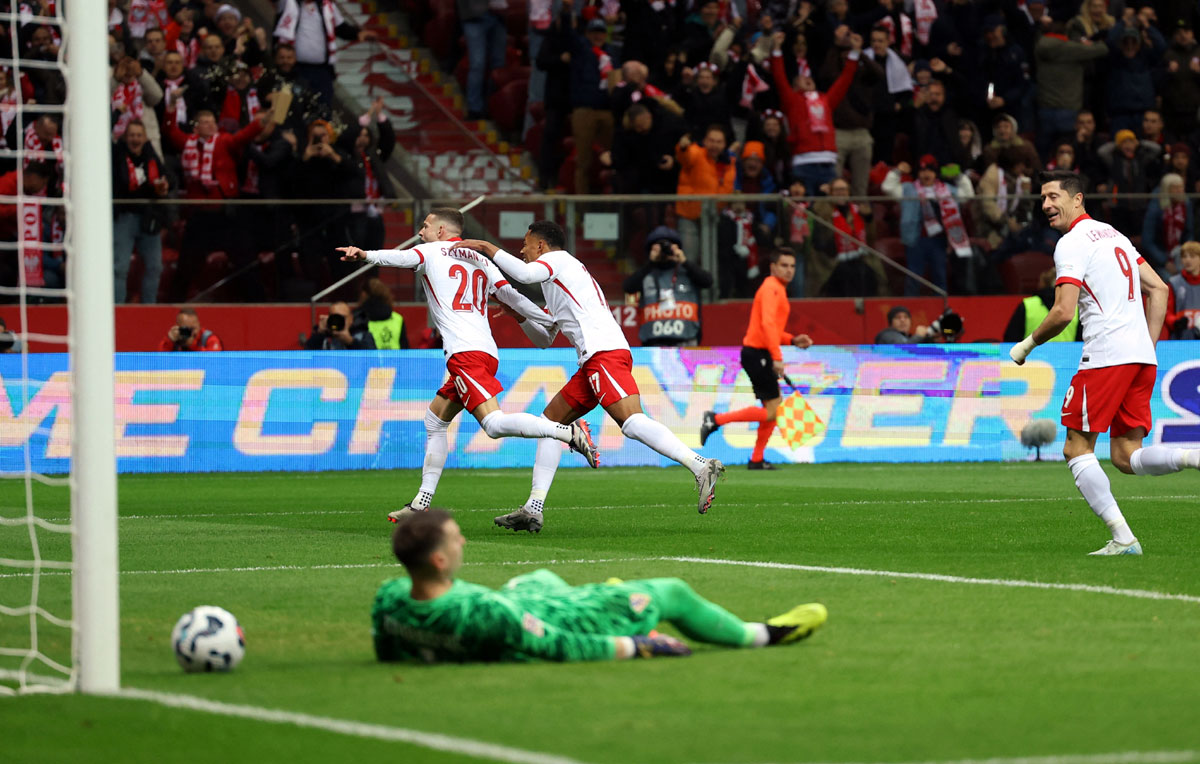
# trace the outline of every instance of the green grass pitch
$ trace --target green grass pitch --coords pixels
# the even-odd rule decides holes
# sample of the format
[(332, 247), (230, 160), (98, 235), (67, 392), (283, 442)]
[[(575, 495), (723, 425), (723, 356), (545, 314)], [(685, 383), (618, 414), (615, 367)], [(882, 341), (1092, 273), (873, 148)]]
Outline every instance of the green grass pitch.
[[(447, 471), (435, 504), (454, 509), (468, 539), (463, 577), (490, 586), (544, 564), (576, 584), (619, 577), (682, 576), (699, 592), (749, 620), (761, 620), (808, 600), (827, 604), (831, 620), (814, 638), (793, 647), (742, 651), (698, 646), (690, 659), (559, 665), (382, 665), (374, 662), (368, 627), (368, 608), (378, 583), (401, 572), (391, 564), (385, 513), (412, 497), (416, 472), (123, 477), (120, 482), (122, 677), (124, 687), (450, 737), (450, 750), (436, 750), (407, 736), (384, 740), (359, 734), (176, 709), (140, 700), (46, 695), (0, 698), (0, 762), (158, 762), (183, 758), (238, 762), (459, 762), (503, 759), (503, 753), (466, 754), (469, 742), (516, 748), (522, 761), (609, 763), (909, 762), (1171, 751), (1162, 761), (1200, 761), (1200, 473), (1134, 479), (1108, 468), (1117, 498), (1146, 550), (1144, 558), (1087, 558), (1107, 540), (1107, 531), (1079, 497), (1063, 463), (788, 466), (769, 474), (731, 467), (709, 515), (696, 515), (693, 481), (683, 469), (560, 470), (541, 535), (517, 534), (494, 527), (491, 518), (518, 505), (528, 493), (528, 470)], [(238, 615), (249, 643), (243, 664), (230, 675), (186, 675), (175, 665), (168, 638), (176, 617), (198, 604), (219, 604)], [(28, 557), (32, 548), (26, 527), (0, 527), (0, 557)], [(39, 601), (62, 614), (70, 579), (48, 574), (40, 579)], [(34, 494), (41, 517), (66, 518), (66, 489), (38, 487)], [(28, 604), (31, 579), (0, 576), (0, 605)], [(28, 618), (0, 617), (0, 647), (28, 645)], [(23, 486), (0, 484), (0, 513), (9, 518), (24, 512)], [(41, 647), (54, 658), (66, 657), (67, 633), (42, 624)], [(69, 538), (39, 530), (41, 555), (66, 560)], [(944, 579), (891, 575), (886, 572), (942, 575)], [(1019, 582), (1056, 583), (1066, 587), (1036, 588)], [(774, 567), (713, 561), (783, 564)]]

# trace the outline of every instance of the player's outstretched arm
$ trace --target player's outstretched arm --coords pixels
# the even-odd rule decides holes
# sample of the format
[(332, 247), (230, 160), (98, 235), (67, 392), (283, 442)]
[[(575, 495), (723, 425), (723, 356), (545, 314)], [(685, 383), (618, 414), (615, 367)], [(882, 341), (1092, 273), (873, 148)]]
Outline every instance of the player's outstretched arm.
[(536, 346), (544, 348), (549, 347), (558, 333), (556, 324), (539, 308), (509, 284), (505, 282), (503, 286), (496, 289), (493, 294), (500, 303), (504, 312), (518, 321), (526, 335)]
[(414, 249), (406, 250), (380, 250), (366, 251), (353, 246), (335, 248), (343, 253), (341, 260), (348, 262), (365, 262), (380, 265), (407, 268), (414, 268), (424, 263), (424, 256), (418, 251)]
[(1156, 344), (1160, 336), (1165, 318), (1169, 296), (1169, 288), (1147, 262), (1143, 260), (1139, 265), (1139, 273), (1142, 294), (1147, 297), (1146, 308), (1146, 317), (1148, 328), (1152, 343)]

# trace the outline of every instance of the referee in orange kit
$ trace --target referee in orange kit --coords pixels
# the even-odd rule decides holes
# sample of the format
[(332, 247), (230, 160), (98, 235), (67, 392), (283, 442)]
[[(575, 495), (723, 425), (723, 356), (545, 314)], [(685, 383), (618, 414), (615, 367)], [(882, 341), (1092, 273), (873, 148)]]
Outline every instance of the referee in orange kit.
[(770, 274), (756, 292), (748, 328), (741, 353), (741, 363), (751, 381), (754, 393), (763, 405), (723, 413), (705, 412), (700, 431), (700, 442), (702, 447), (710, 435), (728, 422), (759, 422), (756, 443), (747, 468), (754, 470), (772, 470), (776, 468), (763, 460), (767, 443), (776, 426), (776, 413), (782, 398), (777, 379), (785, 373), (780, 345), (786, 342), (803, 349), (812, 345), (812, 339), (805, 334), (792, 335), (784, 330), (791, 310), (785, 290), (795, 275), (796, 257), (790, 248), (780, 247), (770, 255)]

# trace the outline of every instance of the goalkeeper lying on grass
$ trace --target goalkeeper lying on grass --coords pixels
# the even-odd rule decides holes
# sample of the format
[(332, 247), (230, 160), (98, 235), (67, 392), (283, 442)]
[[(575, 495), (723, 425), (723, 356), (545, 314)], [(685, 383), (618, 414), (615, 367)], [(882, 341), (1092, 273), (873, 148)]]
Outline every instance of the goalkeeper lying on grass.
[(420, 659), (426, 661), (526, 661), (538, 659), (562, 661), (605, 660), (690, 654), (690, 649), (680, 640), (651, 632), (661, 620), (670, 623), (692, 640), (736, 647), (754, 647), (795, 642), (808, 636), (826, 621), (826, 607), (816, 603), (800, 606), (765, 623), (747, 623), (696, 594), (685, 582), (675, 577), (571, 586), (547, 569), (512, 578), (498, 592), (454, 578), (463, 560), (464, 536), (447, 511), (431, 510), (406, 517), (394, 531), (393, 550), (410, 575), (383, 583), (375, 596), (371, 624), (378, 660)]

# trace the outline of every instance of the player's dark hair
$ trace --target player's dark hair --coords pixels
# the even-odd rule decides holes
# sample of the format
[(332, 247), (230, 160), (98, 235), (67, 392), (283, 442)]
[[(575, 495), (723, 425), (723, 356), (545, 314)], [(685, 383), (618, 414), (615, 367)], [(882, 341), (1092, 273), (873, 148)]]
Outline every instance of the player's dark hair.
[(1068, 170), (1054, 170), (1042, 172), (1039, 180), (1041, 185), (1053, 182), (1058, 182), (1063, 191), (1073, 198), (1075, 195), (1084, 193), (1084, 186), (1081, 177), (1075, 172)]
[(456, 209), (448, 207), (436, 207), (431, 209), (429, 214), (457, 233), (461, 234), (465, 226), (463, 214)]
[(768, 259), (771, 264), (777, 264), (781, 256), (789, 256), (796, 260), (796, 255), (793, 249), (785, 246), (775, 248), (769, 255)]
[(564, 230), (557, 223), (547, 220), (539, 220), (531, 224), (528, 229), (528, 232), (543, 240), (552, 251), (565, 249), (566, 239)]
[(415, 512), (400, 522), (393, 534), (392, 541), (393, 551), (397, 559), (410, 573), (425, 570), (428, 566), (430, 554), (441, 545), (445, 537), (445, 525), (452, 517), (447, 511), (436, 509), (429, 509), (421, 512)]
[(54, 169), (50, 162), (46, 161), (32, 161), (25, 167), (23, 172), (27, 174), (36, 175), (45, 179), (50, 179), (54, 173)]

